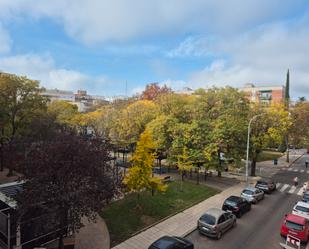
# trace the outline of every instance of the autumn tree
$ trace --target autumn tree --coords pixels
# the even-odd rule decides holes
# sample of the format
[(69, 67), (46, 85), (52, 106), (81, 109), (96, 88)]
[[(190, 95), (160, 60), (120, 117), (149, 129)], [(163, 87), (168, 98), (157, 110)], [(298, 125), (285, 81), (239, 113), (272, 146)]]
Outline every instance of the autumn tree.
[[(3, 170), (3, 157), (5, 157), (3, 150), (4, 146), (10, 146), (13, 141), (25, 130), (30, 129), (29, 125), (32, 119), (46, 110), (46, 105), (47, 99), (40, 95), (42, 90), (39, 86), (39, 82), (27, 78), (5, 73), (0, 73), (0, 130), (0, 146), (1, 152), (0, 154), (1, 170)], [(9, 175), (12, 175), (12, 169), (7, 165), (9, 168)]]
[(146, 100), (154, 100), (159, 96), (163, 94), (168, 94), (172, 92), (172, 91), (173, 90), (165, 85), (164, 84), (161, 88), (160, 85), (157, 83), (150, 83), (152, 84), (148, 84), (145, 89), (142, 93), (140, 97), (141, 99)]
[(62, 132), (47, 141), (39, 143), (32, 143), (27, 145), (27, 156), (24, 161), (20, 166), (19, 170), (22, 174), (22, 180), (25, 180), (22, 193), (18, 196), (18, 218), (21, 222), (24, 216), (37, 209), (50, 210), (57, 215), (52, 215), (52, 219), (45, 219), (41, 221), (40, 227), (53, 227), (59, 230), (59, 248), (62, 248), (62, 242), (63, 236), (73, 232), (77, 232), (82, 225), (81, 218), (86, 217), (95, 221), (95, 216), (114, 196), (118, 192), (118, 187), (116, 181), (113, 177), (113, 168), (109, 162), (110, 158), (109, 154), (110, 148), (109, 143), (101, 139), (87, 138), (72, 133)]
[(251, 145), (250, 149), (251, 163), (251, 176), (255, 176), (256, 163), (259, 155), (263, 149), (267, 148), (271, 144), (275, 144), (278, 146), (286, 135), (290, 128), (292, 124), (292, 120), (288, 112), (283, 104), (277, 104), (265, 109), (260, 109), (256, 107), (252, 111), (252, 115), (258, 115), (252, 124), (251, 131), (250, 139)]
[(248, 102), (243, 93), (240, 93), (237, 89), (229, 87), (223, 88), (211, 88), (206, 91), (201, 89), (195, 94), (199, 97), (196, 100), (195, 119), (199, 120), (199, 124), (204, 124), (201, 128), (204, 132), (204, 156), (210, 164), (215, 166), (219, 177), (223, 168), (222, 161), (220, 156), (223, 152), (226, 158), (232, 158), (236, 161), (240, 161), (244, 154), (245, 150), (247, 123), (247, 119), (250, 111)]
[(78, 107), (75, 105), (66, 101), (62, 100), (56, 100), (51, 102), (48, 106), (48, 114), (54, 117), (57, 123), (58, 123), (63, 126), (71, 129), (76, 127), (77, 123), (76, 124), (77, 120), (76, 117), (79, 113), (78, 112)]
[(129, 175), (124, 178), (124, 183), (127, 187), (129, 191), (137, 192), (139, 198), (139, 193), (145, 189), (148, 190), (156, 190), (160, 192), (164, 192), (166, 190), (167, 186), (161, 182), (160, 178), (154, 177), (152, 175), (152, 169), (155, 157), (154, 150), (154, 144), (148, 131), (141, 134), (140, 139), (137, 143), (136, 149), (131, 159), (132, 165), (129, 170)]
[(139, 137), (144, 131), (148, 123), (156, 117), (158, 108), (156, 104), (152, 101), (146, 100), (139, 100), (127, 106), (126, 108), (122, 109), (118, 116), (118, 120), (114, 124), (113, 132), (118, 134), (119, 140), (124, 141), (131, 143), (135, 143), (138, 141)]
[(291, 111), (292, 125), (289, 131), (289, 135), (291, 143), (292, 144), (297, 147), (308, 147), (309, 145), (309, 132), (308, 128), (309, 120), (309, 102), (304, 100), (301, 100), (296, 103), (294, 107), (289, 111)]

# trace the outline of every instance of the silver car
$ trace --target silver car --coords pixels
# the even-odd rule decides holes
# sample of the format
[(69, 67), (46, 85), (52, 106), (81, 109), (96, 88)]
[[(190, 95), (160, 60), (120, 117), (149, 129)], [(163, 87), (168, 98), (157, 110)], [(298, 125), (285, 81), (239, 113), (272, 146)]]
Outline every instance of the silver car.
[(259, 201), (263, 199), (264, 199), (264, 192), (262, 190), (252, 187), (247, 187), (242, 191), (241, 196), (251, 203), (257, 204), (256, 203)]
[(228, 230), (236, 225), (236, 216), (230, 212), (227, 212), (216, 208), (212, 208), (202, 215), (198, 221), (197, 227), (200, 233), (201, 233), (207, 236), (219, 239), (221, 238), (222, 234)]

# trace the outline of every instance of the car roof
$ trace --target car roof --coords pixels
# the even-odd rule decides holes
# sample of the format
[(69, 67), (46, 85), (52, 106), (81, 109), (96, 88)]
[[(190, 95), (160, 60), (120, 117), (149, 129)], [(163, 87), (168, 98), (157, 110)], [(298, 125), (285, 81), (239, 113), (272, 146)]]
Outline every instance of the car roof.
[(259, 190), (257, 188), (253, 187), (247, 187), (243, 189), (246, 190), (254, 191)]
[(160, 238), (153, 243), (152, 244), (151, 246), (156, 247), (161, 249), (162, 248), (168, 248), (170, 246), (175, 244), (175, 242), (176, 242), (180, 243), (185, 244), (184, 241), (181, 240), (176, 237), (172, 236), (164, 236)]
[(274, 182), (273, 179), (269, 178), (263, 178), (259, 180), (258, 179), (257, 183), (262, 182), (269, 183), (270, 182)]
[(295, 222), (299, 224), (305, 224), (306, 220), (305, 218), (294, 214), (288, 214), (286, 218), (286, 220), (293, 222)]
[(213, 216), (217, 218), (221, 216), (222, 214), (226, 213), (226, 212), (220, 209), (216, 208), (212, 208), (208, 210), (204, 213), (204, 215), (207, 214)]
[(295, 206), (302, 206), (308, 208), (309, 208), (309, 203), (304, 202), (302, 201), (298, 201)]
[(238, 202), (244, 200), (242, 197), (236, 196), (231, 196), (226, 199), (227, 200)]

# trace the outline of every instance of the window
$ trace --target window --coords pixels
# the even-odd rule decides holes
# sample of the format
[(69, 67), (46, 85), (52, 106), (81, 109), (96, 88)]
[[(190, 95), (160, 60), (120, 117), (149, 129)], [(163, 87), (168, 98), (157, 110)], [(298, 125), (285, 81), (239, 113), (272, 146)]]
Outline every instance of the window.
[(210, 225), (214, 225), (216, 220), (215, 217), (214, 217), (210, 215), (206, 214), (202, 216), (201, 219), (202, 221)]
[(290, 229), (299, 230), (297, 231), (302, 231), (304, 226), (301, 224), (295, 223), (291, 221), (288, 221), (287, 219), (286, 223), (286, 227)]
[(218, 221), (218, 224), (222, 223), (226, 220), (224, 216), (225, 215), (221, 215)]
[(247, 189), (243, 191), (244, 194), (249, 195), (253, 195), (254, 192), (250, 190), (247, 190)]
[(309, 208), (307, 208), (303, 206), (296, 206), (295, 209), (301, 211), (302, 212), (309, 213)]

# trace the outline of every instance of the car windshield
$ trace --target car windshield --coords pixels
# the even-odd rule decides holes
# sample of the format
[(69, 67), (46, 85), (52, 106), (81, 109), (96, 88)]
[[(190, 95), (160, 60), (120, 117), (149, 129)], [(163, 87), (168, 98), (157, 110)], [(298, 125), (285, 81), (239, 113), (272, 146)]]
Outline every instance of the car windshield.
[(243, 189), (243, 193), (249, 195), (253, 195), (253, 191), (245, 189), (244, 191)]
[(303, 230), (303, 226), (304, 225), (300, 224), (290, 221), (287, 220), (286, 223), (286, 227), (290, 229), (301, 231)]
[(295, 209), (301, 211), (302, 212), (309, 213), (309, 208), (307, 208), (303, 206), (296, 206)]
[(267, 183), (266, 182), (258, 181), (257, 184), (260, 185), (267, 185)]
[(309, 199), (309, 194), (304, 194), (303, 198), (307, 200)]
[(223, 203), (226, 205), (228, 205), (234, 207), (238, 204), (235, 202), (230, 200), (227, 200)]
[(212, 216), (208, 214), (205, 214), (199, 219), (206, 223), (210, 225), (214, 225), (216, 220), (215, 217)]

